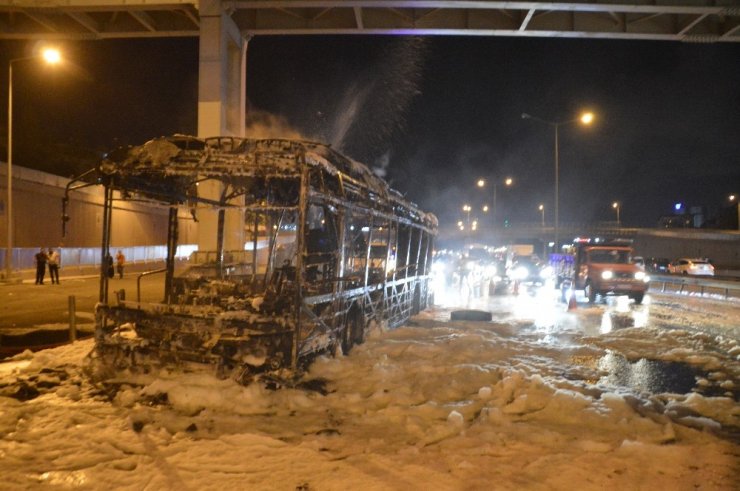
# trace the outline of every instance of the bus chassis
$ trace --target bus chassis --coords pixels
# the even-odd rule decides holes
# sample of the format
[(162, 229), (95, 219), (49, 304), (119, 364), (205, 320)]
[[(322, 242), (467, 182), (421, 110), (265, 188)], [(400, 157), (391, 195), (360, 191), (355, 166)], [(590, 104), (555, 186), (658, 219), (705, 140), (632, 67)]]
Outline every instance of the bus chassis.
[[(363, 340), (372, 325), (395, 327), (428, 306), (432, 297), (430, 275), (437, 219), (409, 202), (366, 168), (319, 143), (295, 140), (218, 137), (203, 139), (176, 134), (112, 152), (94, 169), (69, 184), (64, 200), (66, 224), (69, 191), (102, 183), (104, 192), (99, 305), (96, 309), (95, 348), (90, 358), (93, 372), (104, 378), (114, 377), (122, 370), (147, 371), (158, 367), (207, 368), (244, 384), (263, 374), (297, 373), (319, 354), (345, 352)], [(114, 204), (120, 200), (133, 200), (168, 209), (163, 301), (150, 302), (128, 299), (122, 290), (109, 297), (110, 284), (105, 265), (110, 255)], [(191, 255), (185, 267), (175, 267), (179, 225), (188, 214), (196, 221), (208, 211), (217, 215), (214, 250), (198, 250)], [(226, 216), (233, 213), (247, 238), (244, 249), (227, 250), (224, 245), (233, 223)]]

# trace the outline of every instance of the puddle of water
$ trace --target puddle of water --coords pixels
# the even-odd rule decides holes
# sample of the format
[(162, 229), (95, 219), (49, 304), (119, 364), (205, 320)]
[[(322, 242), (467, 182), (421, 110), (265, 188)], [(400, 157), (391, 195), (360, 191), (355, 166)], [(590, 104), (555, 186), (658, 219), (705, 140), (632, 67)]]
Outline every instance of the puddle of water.
[[(669, 393), (687, 394), (691, 392), (696, 392), (706, 396), (728, 396), (728, 390), (713, 384), (707, 385), (697, 385), (697, 379), (708, 379), (708, 373), (696, 367), (682, 362), (642, 359), (632, 363), (623, 356), (613, 352), (609, 352), (598, 361), (598, 370), (608, 373), (600, 379), (599, 383), (607, 385), (627, 387), (631, 389), (652, 394)], [(734, 389), (729, 391), (734, 400), (740, 400), (740, 393)]]

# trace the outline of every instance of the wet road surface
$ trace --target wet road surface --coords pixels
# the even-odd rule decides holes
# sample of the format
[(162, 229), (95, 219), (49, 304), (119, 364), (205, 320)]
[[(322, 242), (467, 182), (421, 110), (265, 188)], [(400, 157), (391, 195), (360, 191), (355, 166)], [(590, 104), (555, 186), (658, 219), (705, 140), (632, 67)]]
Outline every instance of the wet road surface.
[[(561, 303), (559, 293), (552, 285), (522, 286), (515, 292), (511, 288), (501, 295), (472, 295), (464, 289), (453, 287), (444, 289), (438, 285), (436, 291), (444, 292), (434, 299), (439, 304), (434, 316), (440, 321), (449, 319), (450, 312), (459, 309), (473, 309), (491, 312), (493, 322), (513, 326), (512, 335), (527, 339), (539, 346), (551, 346), (566, 363), (568, 353), (578, 351), (585, 347), (600, 348), (593, 356), (573, 355), (568, 361), (587, 370), (573, 369), (569, 376), (611, 387), (649, 394), (669, 393), (686, 394), (694, 392), (707, 396), (725, 396), (740, 402), (740, 351), (738, 347), (740, 328), (740, 303), (673, 295), (648, 294), (642, 305), (637, 305), (626, 297), (610, 297), (591, 305), (579, 293), (575, 305)], [(547, 371), (546, 363), (540, 367)], [(669, 335), (671, 343), (665, 341)]]

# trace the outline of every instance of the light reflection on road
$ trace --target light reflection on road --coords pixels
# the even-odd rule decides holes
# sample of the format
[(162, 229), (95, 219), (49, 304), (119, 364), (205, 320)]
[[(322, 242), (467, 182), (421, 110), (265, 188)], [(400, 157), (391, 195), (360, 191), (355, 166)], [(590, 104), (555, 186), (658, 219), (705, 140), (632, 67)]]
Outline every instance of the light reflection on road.
[[(650, 342), (654, 335), (645, 338), (638, 332), (628, 334), (624, 339), (639, 339), (638, 345), (643, 349), (630, 349), (628, 353), (619, 353), (619, 336), (609, 336), (623, 328), (655, 328), (660, 329), (673, 325), (675, 319), (666, 316), (666, 308), (659, 299), (653, 306), (651, 295), (646, 295), (641, 306), (625, 296), (609, 297), (590, 305), (580, 292), (575, 307), (561, 301), (559, 292), (552, 285), (520, 287), (516, 292), (511, 291), (498, 295), (475, 295), (466, 287), (461, 289), (449, 288), (440, 297), (445, 303), (435, 309), (434, 314), (439, 321), (448, 321), (451, 311), (459, 309), (471, 309), (491, 311), (493, 323), (509, 325), (511, 334), (522, 341), (553, 348), (551, 352), (556, 359), (563, 360), (559, 355), (566, 355), (572, 364), (596, 369), (600, 376), (590, 382), (635, 393), (646, 392), (654, 394), (663, 392), (688, 393), (693, 391), (708, 395), (719, 395), (737, 400), (740, 396), (732, 368), (709, 375), (710, 368), (680, 360), (668, 360), (656, 355), (666, 350)], [(689, 344), (680, 346), (677, 352), (696, 349), (705, 350), (715, 345), (703, 337), (700, 347), (691, 344), (694, 337), (688, 337)], [(534, 358), (526, 361), (547, 374), (550, 365)], [(713, 360), (707, 354), (693, 358), (697, 360)], [(595, 338), (607, 339), (606, 345)]]
[(548, 344), (571, 345), (579, 342), (573, 339), (582, 336), (597, 336), (627, 327), (648, 327), (650, 317), (650, 295), (646, 296), (642, 305), (637, 305), (626, 296), (610, 297), (591, 305), (579, 292), (575, 308), (569, 308), (568, 304), (560, 301), (560, 292), (551, 284), (538, 286), (522, 285), (518, 289), (510, 288), (503, 294), (489, 295), (485, 287), (475, 288), (465, 284), (453, 284), (445, 285), (438, 283), (435, 292), (435, 305), (446, 310), (467, 309), (491, 311), (494, 322), (505, 322), (515, 324), (521, 332), (538, 337), (540, 342)]

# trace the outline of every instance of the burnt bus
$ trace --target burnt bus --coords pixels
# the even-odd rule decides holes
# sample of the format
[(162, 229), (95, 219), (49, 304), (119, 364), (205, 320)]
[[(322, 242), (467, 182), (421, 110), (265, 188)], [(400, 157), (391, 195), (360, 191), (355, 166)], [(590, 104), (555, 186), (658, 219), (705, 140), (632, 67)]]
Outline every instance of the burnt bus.
[[(101, 259), (110, 255), (113, 204), (118, 200), (135, 200), (168, 209), (167, 245), (162, 302), (139, 302), (139, 292), (109, 294), (109, 279), (101, 260), (100, 299), (96, 312), (95, 348), (90, 357), (92, 367), (105, 377), (124, 369), (147, 370), (156, 365), (211, 369), (245, 384), (261, 374), (296, 373), (320, 353), (347, 353), (354, 344), (362, 343), (371, 326), (396, 327), (431, 303), (431, 258), (437, 226), (436, 218), (409, 202), (364, 166), (322, 144), (300, 140), (174, 136), (151, 140), (143, 145), (119, 149), (108, 155), (97, 167), (68, 185), (68, 191), (95, 183), (104, 186), (104, 202)], [(214, 250), (196, 250), (184, 266), (176, 261), (180, 209), (188, 211), (196, 221), (208, 211), (216, 216)], [(229, 223), (244, 227), (244, 247), (234, 251), (224, 249)], [(236, 213), (237, 221), (226, 219), (228, 213)]]

